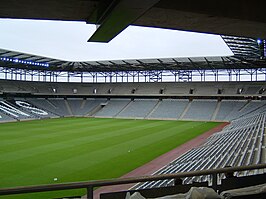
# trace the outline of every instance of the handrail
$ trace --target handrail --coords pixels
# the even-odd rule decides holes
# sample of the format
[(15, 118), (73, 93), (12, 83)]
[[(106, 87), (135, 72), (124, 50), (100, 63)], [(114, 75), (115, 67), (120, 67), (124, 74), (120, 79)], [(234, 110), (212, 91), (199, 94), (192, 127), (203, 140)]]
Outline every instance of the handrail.
[(93, 197), (93, 188), (95, 187), (115, 185), (126, 184), (136, 183), (143, 182), (170, 179), (189, 177), (205, 175), (212, 175), (214, 180), (213, 187), (217, 186), (217, 173), (225, 173), (232, 172), (249, 170), (260, 169), (266, 168), (266, 164), (257, 164), (259, 165), (254, 165), (234, 167), (221, 168), (215, 169), (205, 170), (186, 172), (182, 172), (173, 174), (169, 174), (149, 176), (135, 177), (104, 180), (98, 180), (79, 182), (64, 183), (56, 184), (43, 185), (33, 186), (26, 186), (10, 188), (0, 188), (0, 195), (9, 195), (14, 194), (31, 193), (38, 192), (55, 191), (72, 189), (76, 189), (87, 188), (87, 198), (92, 199)]

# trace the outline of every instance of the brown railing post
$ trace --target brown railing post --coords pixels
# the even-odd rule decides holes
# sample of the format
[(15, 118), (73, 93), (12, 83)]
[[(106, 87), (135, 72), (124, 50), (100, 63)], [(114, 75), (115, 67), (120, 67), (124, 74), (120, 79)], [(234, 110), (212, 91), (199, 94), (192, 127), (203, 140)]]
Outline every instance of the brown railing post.
[(213, 173), (212, 176), (212, 187), (216, 192), (218, 190), (217, 183), (217, 173)]
[(91, 186), (87, 187), (87, 199), (93, 199), (93, 188), (94, 187)]

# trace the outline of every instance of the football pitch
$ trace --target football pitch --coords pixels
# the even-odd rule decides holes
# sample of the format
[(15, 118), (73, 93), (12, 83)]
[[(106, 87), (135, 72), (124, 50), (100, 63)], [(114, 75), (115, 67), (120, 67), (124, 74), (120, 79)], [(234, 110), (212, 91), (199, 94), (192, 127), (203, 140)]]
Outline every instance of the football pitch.
[[(6, 123), (0, 124), (0, 188), (31, 185), (50, 184), (101, 179), (117, 178), (169, 151), (207, 131), (221, 124), (217, 122), (176, 121), (164, 120), (144, 120), (122, 119), (82, 118), (61, 118), (59, 119), (37, 120), (24, 122)], [(65, 196), (72, 196), (85, 194), (85, 189), (83, 190), (72, 190), (68, 191), (39, 193), (27, 195), (2, 196), (1, 198), (53, 198)]]

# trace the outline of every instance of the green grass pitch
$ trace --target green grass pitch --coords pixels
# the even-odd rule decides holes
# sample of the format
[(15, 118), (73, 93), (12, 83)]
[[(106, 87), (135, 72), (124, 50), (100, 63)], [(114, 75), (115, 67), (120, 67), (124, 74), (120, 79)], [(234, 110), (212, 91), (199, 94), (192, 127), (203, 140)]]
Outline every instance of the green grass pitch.
[[(216, 122), (165, 121), (158, 120), (105, 119), (87, 118), (63, 118), (61, 119), (54, 119), (0, 124), (0, 188), (31, 185), (50, 184), (79, 181), (85, 181), (99, 179), (106, 179), (119, 177), (165, 153), (220, 124)], [(70, 190), (72, 191), (39, 193), (27, 195), (2, 196), (1, 198), (53, 198), (66, 195), (80, 195), (85, 193), (85, 190)], [(53, 180), (57, 177), (57, 181)]]

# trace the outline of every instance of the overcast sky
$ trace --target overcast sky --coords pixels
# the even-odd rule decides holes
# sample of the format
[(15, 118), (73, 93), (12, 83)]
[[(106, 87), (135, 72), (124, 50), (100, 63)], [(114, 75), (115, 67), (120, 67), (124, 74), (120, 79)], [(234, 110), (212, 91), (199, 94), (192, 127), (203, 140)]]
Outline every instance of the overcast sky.
[(133, 59), (162, 58), (187, 57), (210, 56), (227, 56), (233, 54), (223, 41), (220, 36), (216, 35), (204, 34), (187, 32), (154, 28), (147, 28), (131, 26), (126, 29), (109, 43), (88, 43), (87, 40), (97, 28), (93, 25), (89, 25), (82, 22), (43, 21), (31, 20), (0, 19), (0, 48), (15, 51), (38, 55), (70, 61), (85, 61)]

